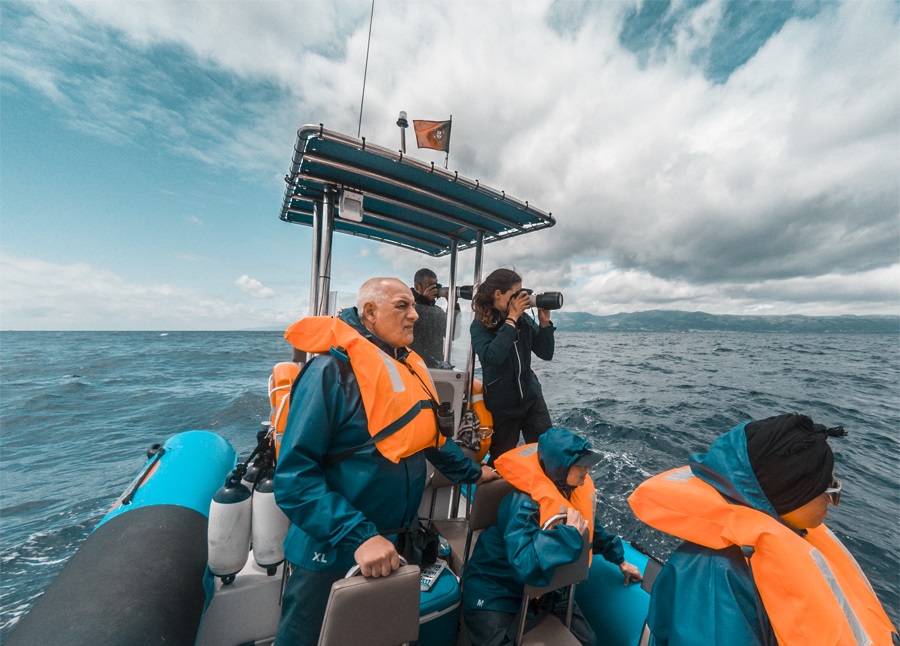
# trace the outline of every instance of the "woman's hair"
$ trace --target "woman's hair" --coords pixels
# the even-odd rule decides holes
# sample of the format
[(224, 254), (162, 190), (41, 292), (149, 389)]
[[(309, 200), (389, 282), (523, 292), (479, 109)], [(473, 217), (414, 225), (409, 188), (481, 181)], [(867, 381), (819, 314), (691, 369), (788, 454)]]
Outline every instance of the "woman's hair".
[(500, 313), (493, 305), (493, 297), (495, 290), (500, 290), (502, 294), (523, 281), (521, 276), (513, 270), (500, 268), (488, 275), (486, 279), (479, 284), (472, 298), (472, 306), (477, 320), (490, 329), (497, 323)]

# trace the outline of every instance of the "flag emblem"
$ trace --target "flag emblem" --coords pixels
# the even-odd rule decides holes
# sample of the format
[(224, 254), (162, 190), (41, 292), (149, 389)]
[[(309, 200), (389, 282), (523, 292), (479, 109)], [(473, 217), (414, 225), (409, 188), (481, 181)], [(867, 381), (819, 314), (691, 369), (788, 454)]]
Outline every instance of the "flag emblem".
[(418, 148), (427, 148), (449, 152), (450, 135), (452, 122), (450, 120), (444, 121), (434, 121), (414, 120), (413, 123), (417, 141)]

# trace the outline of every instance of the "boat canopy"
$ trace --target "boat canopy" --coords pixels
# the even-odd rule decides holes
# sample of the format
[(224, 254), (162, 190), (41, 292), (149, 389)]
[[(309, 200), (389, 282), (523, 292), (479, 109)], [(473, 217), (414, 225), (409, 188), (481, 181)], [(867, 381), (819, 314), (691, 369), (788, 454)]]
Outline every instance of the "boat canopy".
[(553, 226), (552, 215), (481, 183), (412, 158), (399, 151), (393, 151), (326, 129), (321, 125), (305, 125), (299, 129), (290, 173), (285, 177), (287, 186), (280, 214), (281, 220), (314, 227), (317, 204), (332, 203), (334, 208), (333, 230), (396, 245), (434, 256), (438, 256), (488, 243)]

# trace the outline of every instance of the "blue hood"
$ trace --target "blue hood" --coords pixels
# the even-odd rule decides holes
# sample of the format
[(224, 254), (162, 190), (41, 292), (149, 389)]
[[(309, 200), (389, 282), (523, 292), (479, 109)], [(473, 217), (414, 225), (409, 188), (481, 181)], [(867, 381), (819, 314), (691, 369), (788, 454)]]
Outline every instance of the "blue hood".
[(566, 482), (569, 469), (582, 453), (591, 448), (590, 443), (582, 438), (567, 430), (555, 427), (549, 429), (538, 438), (538, 455), (541, 466), (545, 473), (557, 487), (563, 490), (573, 489)]
[(711, 445), (708, 452), (704, 454), (700, 453), (693, 455), (689, 458), (689, 465), (693, 473), (703, 481), (712, 486), (730, 502), (753, 508), (766, 513), (778, 519), (778, 515), (765, 495), (752, 469), (748, 455), (745, 428), (749, 421), (732, 428), (728, 433), (717, 438)]

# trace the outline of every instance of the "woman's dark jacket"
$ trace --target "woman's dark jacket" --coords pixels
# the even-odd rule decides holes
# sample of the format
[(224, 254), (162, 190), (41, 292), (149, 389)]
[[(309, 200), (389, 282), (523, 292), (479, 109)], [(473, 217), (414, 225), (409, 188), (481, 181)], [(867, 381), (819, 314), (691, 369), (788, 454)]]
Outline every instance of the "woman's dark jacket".
[(481, 362), (485, 405), (495, 418), (513, 417), (523, 415), (533, 403), (542, 397), (542, 390), (539, 382), (531, 368), (531, 352), (545, 360), (551, 360), (554, 352), (554, 326), (540, 327), (530, 315), (523, 313), (519, 318), (515, 328), (503, 322), (497, 327), (489, 328), (476, 319), (470, 325), (472, 347)]

